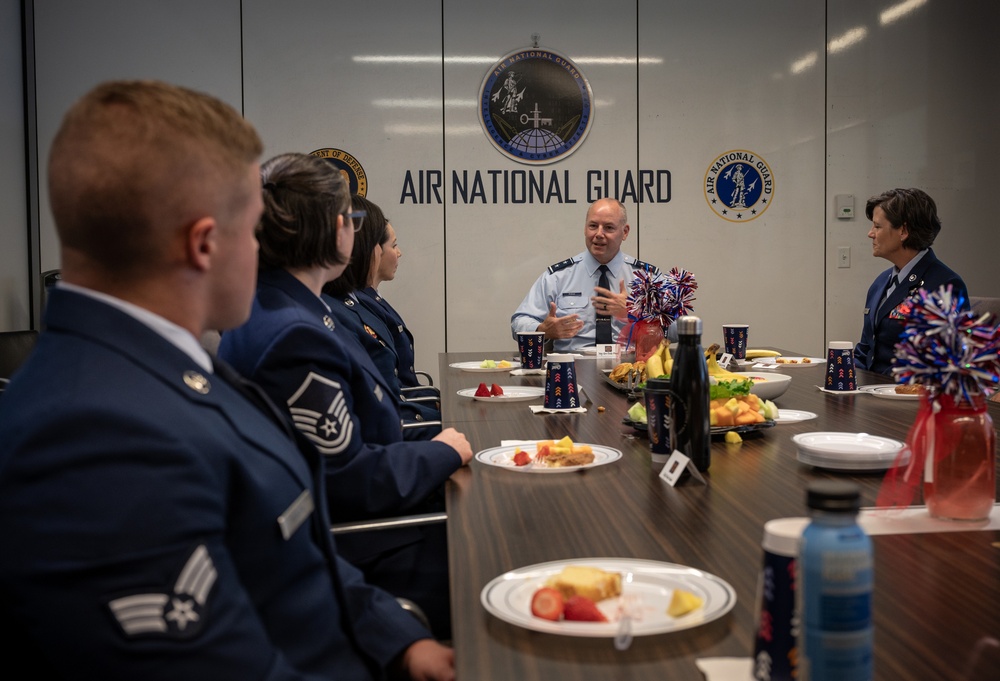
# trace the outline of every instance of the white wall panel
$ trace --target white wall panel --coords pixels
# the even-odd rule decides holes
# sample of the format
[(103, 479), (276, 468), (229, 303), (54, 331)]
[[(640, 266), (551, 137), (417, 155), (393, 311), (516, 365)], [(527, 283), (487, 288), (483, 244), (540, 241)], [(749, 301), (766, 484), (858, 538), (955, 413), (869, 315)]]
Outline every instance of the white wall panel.
[(28, 211), (26, 201), (24, 98), (22, 79), (21, 3), (16, 0), (0, 0), (0, 79), (0, 146), (4, 151), (0, 161), (0, 331), (25, 329), (30, 328)]
[(159, 79), (210, 93), (241, 111), (240, 0), (219, 0), (209, 3), (198, 0), (178, 0), (168, 3), (151, 0), (93, 0), (83, 3), (72, 0), (40, 0), (35, 2), (36, 78), (38, 109), (39, 196), (40, 200), (41, 270), (59, 268), (58, 244), (48, 204), (46, 178), (49, 146), (67, 108), (94, 85), (111, 79)]
[(275, 3), (264, 0), (244, 1), (246, 116), (257, 126), (267, 146), (265, 157), (289, 151), (308, 153), (321, 148), (339, 148), (360, 161), (367, 178), (367, 197), (382, 207), (396, 231), (403, 254), (395, 281), (379, 288), (404, 318), (416, 337), (417, 368), (437, 373), (437, 353), (445, 348), (444, 253), (443, 204), (399, 204), (406, 169), (441, 169), (443, 136), (442, 111), (441, 12), (439, 0), (381, 3), (372, 11), (349, 11), (352, 5), (316, 0)]
[[(802, 3), (795, 0), (755, 3), (731, 0), (697, 3), (667, 3), (639, 1), (639, 53), (640, 167), (670, 167), (674, 178), (671, 203), (639, 205), (638, 214), (643, 228), (642, 255), (663, 268), (679, 266), (694, 272), (699, 284), (694, 310), (705, 321), (704, 343), (722, 342), (722, 323), (749, 322), (751, 346), (774, 345), (814, 355), (823, 349), (824, 239), (823, 152), (823, 74), (824, 16), (822, 3)], [(703, 183), (711, 163), (728, 150), (751, 150), (773, 170), (773, 202), (757, 217), (734, 223), (710, 210)]]
[[(860, 40), (828, 55), (828, 157), (827, 180), (828, 210), (832, 211), (832, 197), (837, 194), (856, 195), (856, 219), (828, 222), (827, 323), (829, 335), (853, 339), (860, 338), (865, 293), (876, 275), (892, 264), (872, 256), (864, 205), (867, 198), (894, 187), (919, 187), (935, 198), (944, 228), (933, 246), (937, 255), (963, 277), (972, 295), (1000, 297), (1000, 273), (996, 264), (998, 252), (993, 203), (996, 160), (1000, 155), (996, 113), (1000, 107), (1000, 93), (995, 86), (1000, 60), (994, 33), (1000, 22), (1000, 3), (969, 0), (906, 3), (915, 9), (885, 23), (881, 11), (901, 3), (872, 3), (865, 0), (843, 0), (829, 5), (829, 33), (831, 41), (853, 30)], [(833, 255), (838, 245), (852, 248), (852, 267), (837, 269)]]

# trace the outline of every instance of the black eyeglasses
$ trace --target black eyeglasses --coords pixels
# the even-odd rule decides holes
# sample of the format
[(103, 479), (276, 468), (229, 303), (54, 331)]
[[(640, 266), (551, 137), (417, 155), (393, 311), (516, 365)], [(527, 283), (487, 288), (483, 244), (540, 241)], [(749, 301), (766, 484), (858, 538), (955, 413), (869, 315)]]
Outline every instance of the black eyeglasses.
[(363, 210), (358, 211), (354, 211), (343, 213), (345, 219), (352, 220), (353, 230), (356, 233), (360, 231), (362, 227), (364, 219), (368, 213)]

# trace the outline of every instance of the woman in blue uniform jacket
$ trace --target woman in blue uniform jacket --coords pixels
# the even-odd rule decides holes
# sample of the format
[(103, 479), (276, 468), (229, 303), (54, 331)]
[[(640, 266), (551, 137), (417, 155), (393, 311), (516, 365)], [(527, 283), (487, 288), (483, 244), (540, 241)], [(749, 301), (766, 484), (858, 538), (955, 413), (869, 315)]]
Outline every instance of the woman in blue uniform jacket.
[[(392, 393), (364, 352), (353, 346), (321, 297), (322, 286), (341, 275), (350, 258), (360, 214), (353, 211), (347, 187), (340, 174), (322, 159), (300, 154), (284, 154), (262, 165), (264, 212), (258, 232), (260, 269), (257, 292), (249, 320), (242, 327), (223, 334), (218, 355), (262, 387), (274, 402), (287, 408), (295, 424), (326, 458), (329, 507), (334, 522), (440, 509), (442, 485), (450, 475), (472, 457), (471, 448), (463, 435), (450, 428), (427, 442), (404, 442)], [(444, 526), (431, 526), (342, 535), (337, 541), (342, 554), (364, 571), (366, 579), (395, 595), (416, 601), (427, 612), (436, 635), (447, 636), (449, 627), (447, 565)]]
[[(383, 282), (392, 281), (395, 277), (399, 260), (402, 255), (393, 226), (387, 218), (383, 218), (385, 223), (384, 237), (381, 241), (377, 266), (372, 268), (365, 287), (356, 292), (359, 302), (383, 321), (390, 334), (397, 359), (397, 371), (401, 386), (405, 388), (414, 388), (414, 394), (421, 394), (420, 388), (426, 387), (418, 378), (415, 369), (414, 337), (405, 324), (401, 316), (379, 292), (378, 288)], [(381, 208), (368, 201), (370, 211), (377, 216), (382, 214)]]
[[(351, 261), (343, 275), (324, 287), (336, 319), (352, 330), (388, 383), (400, 396), (401, 406), (400, 411), (404, 419), (425, 420), (441, 420), (437, 392), (429, 394), (406, 391), (408, 397), (402, 397), (404, 385), (400, 359), (387, 317), (380, 307), (374, 306), (361, 294), (363, 290), (374, 283), (386, 254), (390, 226), (381, 209), (374, 203), (358, 195), (353, 195), (351, 204), (367, 213), (364, 224), (356, 236)], [(412, 345), (409, 369), (412, 375)]]
[(935, 256), (931, 246), (941, 229), (934, 200), (920, 189), (893, 189), (871, 198), (866, 205), (866, 216), (873, 222), (867, 237), (872, 238), (873, 255), (888, 260), (893, 266), (880, 274), (870, 287), (866, 297), (862, 336), (854, 351), (857, 366), (890, 376), (895, 347), (904, 329), (908, 298), (920, 289), (935, 291), (943, 285), (951, 285), (954, 296), (961, 296), (963, 310), (968, 308), (968, 294), (963, 279)]

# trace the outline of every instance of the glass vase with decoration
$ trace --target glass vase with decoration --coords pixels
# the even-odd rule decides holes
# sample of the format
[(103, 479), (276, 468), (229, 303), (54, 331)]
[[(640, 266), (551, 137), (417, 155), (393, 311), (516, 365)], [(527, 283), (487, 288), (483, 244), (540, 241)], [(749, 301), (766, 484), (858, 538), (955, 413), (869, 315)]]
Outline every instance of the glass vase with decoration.
[(979, 315), (966, 310), (965, 298), (947, 286), (933, 292), (921, 290), (907, 301), (906, 327), (895, 350), (893, 373), (899, 382), (919, 387), (921, 405), (897, 464), (909, 453), (909, 465), (892, 467), (886, 477), (879, 494), (878, 505), (885, 507), (907, 506), (912, 502), (918, 485), (922, 482), (924, 498), (929, 514), (936, 518), (962, 520), (982, 520), (990, 515), (996, 499), (996, 436), (992, 419), (987, 410), (987, 397), (1000, 387), (1000, 328), (995, 317), (988, 313)]

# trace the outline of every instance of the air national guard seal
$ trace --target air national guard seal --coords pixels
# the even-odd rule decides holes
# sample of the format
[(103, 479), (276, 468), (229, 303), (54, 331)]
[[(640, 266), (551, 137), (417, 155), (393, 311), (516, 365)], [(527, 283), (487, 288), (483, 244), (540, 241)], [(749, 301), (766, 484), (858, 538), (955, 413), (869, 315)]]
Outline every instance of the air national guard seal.
[(479, 101), (480, 119), (486, 133), (497, 149), (513, 160), (527, 164), (548, 164), (567, 156), (581, 146), (589, 131), (593, 118), (593, 99), (589, 82), (571, 60), (550, 50), (533, 48), (511, 52), (493, 66), (486, 76), (481, 87)]
[(766, 161), (754, 152), (743, 150), (732, 150), (722, 154), (713, 161), (706, 173), (704, 187), (705, 196), (709, 206), (717, 215), (730, 222), (747, 222), (760, 216), (771, 204), (774, 193), (774, 180), (772, 171)]
[(339, 170), (349, 185), (351, 194), (357, 194), (363, 197), (367, 195), (367, 179), (365, 171), (358, 160), (350, 154), (342, 150), (334, 148), (322, 148), (311, 152), (311, 155), (325, 159)]

